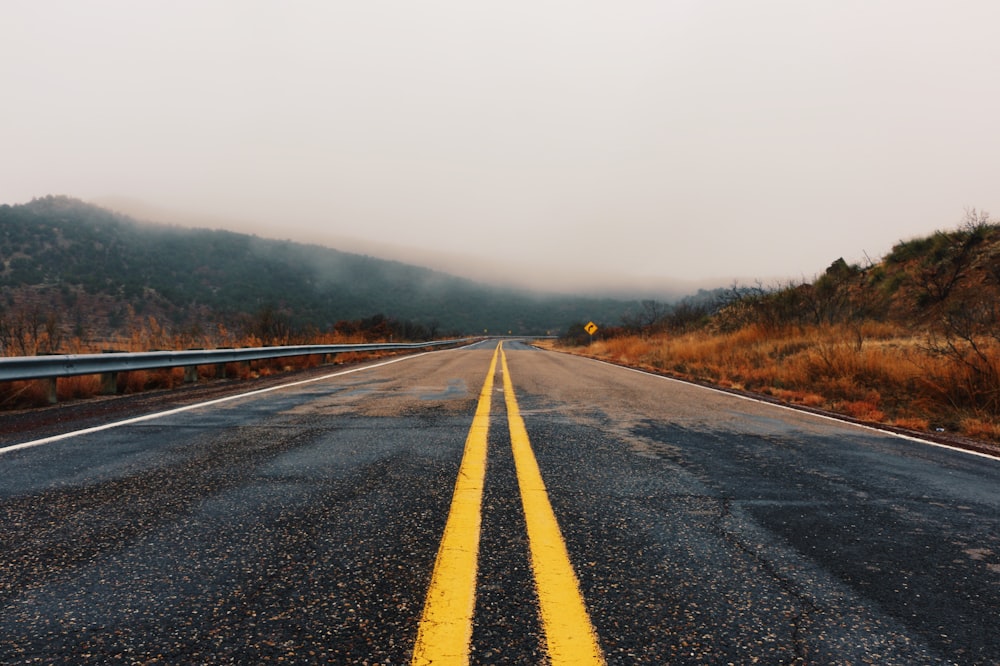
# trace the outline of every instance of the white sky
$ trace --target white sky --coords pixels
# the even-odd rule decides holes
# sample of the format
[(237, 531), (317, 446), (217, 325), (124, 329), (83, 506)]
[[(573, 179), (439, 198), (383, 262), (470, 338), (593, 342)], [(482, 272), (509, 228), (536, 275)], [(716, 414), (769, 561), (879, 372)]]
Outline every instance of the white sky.
[(697, 283), (811, 278), (840, 256), (850, 261), (879, 258), (899, 240), (958, 226), (968, 206), (1000, 214), (1000, 4), (995, 0), (767, 0), (553, 1), (420, 0), (380, 1), (0, 0), (0, 203), (21, 203), (45, 194), (64, 194), (96, 202), (128, 199), (160, 212), (152, 219), (231, 228), (399, 258), (485, 279), (553, 289)]

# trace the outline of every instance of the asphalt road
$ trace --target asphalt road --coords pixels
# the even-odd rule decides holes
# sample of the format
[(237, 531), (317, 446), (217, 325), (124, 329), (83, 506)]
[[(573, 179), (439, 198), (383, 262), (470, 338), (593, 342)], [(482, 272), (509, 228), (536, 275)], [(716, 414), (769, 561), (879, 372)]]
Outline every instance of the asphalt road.
[[(496, 343), (436, 352), (0, 454), (0, 664), (409, 663), (467, 443)], [(603, 659), (612, 664), (949, 664), (1000, 664), (1000, 462), (909, 440), (591, 361), (506, 342), (504, 348), (519, 409)], [(469, 659), (471, 663), (546, 664), (553, 625), (543, 618), (508, 423), (510, 416), (498, 367), (490, 409)], [(34, 432), (22, 425), (0, 437), (0, 447), (97, 423), (93, 419)]]

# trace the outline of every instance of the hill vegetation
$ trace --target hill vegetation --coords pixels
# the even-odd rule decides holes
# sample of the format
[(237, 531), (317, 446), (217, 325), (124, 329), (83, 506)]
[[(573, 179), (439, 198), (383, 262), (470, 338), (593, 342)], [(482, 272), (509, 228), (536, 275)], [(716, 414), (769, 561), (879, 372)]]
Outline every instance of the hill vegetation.
[(374, 338), (421, 340), (447, 335), (491, 332), (541, 334), (562, 330), (573, 321), (590, 318), (618, 319), (626, 304), (616, 300), (545, 296), (494, 288), (420, 267), (314, 246), (219, 230), (191, 229), (145, 223), (68, 197), (48, 196), (23, 205), (0, 205), (0, 354), (11, 355), (94, 350), (101, 347), (136, 348), (202, 347), (307, 342), (336, 333)]
[[(0, 354), (9, 355), (98, 351), (103, 348), (132, 350), (422, 339), (487, 331), (523, 335), (565, 331), (558, 344), (566, 349), (696, 381), (768, 395), (775, 399), (907, 429), (938, 431), (1000, 442), (1000, 224), (972, 209), (958, 228), (900, 242), (880, 261), (859, 265), (837, 259), (812, 282), (744, 285), (695, 294), (673, 304), (546, 296), (493, 288), (415, 266), (313, 246), (229, 232), (148, 224), (66, 197), (46, 197), (21, 206), (0, 206)], [(133, 373), (126, 391), (177, 383), (182, 378), (169, 372), (157, 377)], [(0, 404), (11, 407), (34, 401), (28, 384), (6, 388)], [(82, 378), (61, 389), (86, 395), (95, 393), (94, 378)], [(595, 337), (583, 330), (589, 319), (600, 324)]]
[[(985, 214), (971, 209), (958, 229), (898, 243), (883, 260), (863, 266), (836, 260), (812, 283), (731, 287), (712, 300), (686, 301), (672, 307), (646, 301), (617, 327), (602, 329), (584, 353), (681, 377), (764, 394), (789, 402), (842, 413), (861, 420), (1000, 441), (1000, 227)], [(562, 346), (580, 350), (590, 339), (577, 327), (562, 338)]]

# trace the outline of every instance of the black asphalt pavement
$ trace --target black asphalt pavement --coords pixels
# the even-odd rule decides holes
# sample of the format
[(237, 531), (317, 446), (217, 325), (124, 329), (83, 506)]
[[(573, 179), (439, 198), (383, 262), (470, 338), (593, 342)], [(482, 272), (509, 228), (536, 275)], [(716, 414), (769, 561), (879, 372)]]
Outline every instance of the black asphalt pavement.
[[(0, 664), (213, 664), (288, 663), (405, 664), (410, 657), (470, 424), (496, 342), (470, 348), (428, 353), (327, 378), (0, 454)], [(525, 424), (604, 656), (609, 664), (1000, 664), (1000, 462), (592, 361), (505, 341), (509, 368)], [(494, 388), (470, 662), (476, 664), (547, 662), (501, 386)], [(96, 423), (66, 420), (34, 432), (22, 422), (7, 432), (0, 414), (0, 447)], [(107, 420), (138, 416), (153, 407), (143, 404)]]

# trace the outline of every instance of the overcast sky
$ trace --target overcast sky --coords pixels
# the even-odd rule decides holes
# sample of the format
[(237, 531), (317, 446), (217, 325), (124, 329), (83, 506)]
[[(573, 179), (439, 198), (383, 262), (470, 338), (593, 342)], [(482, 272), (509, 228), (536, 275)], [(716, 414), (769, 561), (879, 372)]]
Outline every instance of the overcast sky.
[(810, 279), (836, 259), (878, 259), (900, 240), (959, 225), (968, 207), (1000, 214), (1000, 3), (995, 0), (663, 0), (646, 2), (423, 0), (378, 1), (0, 0), (0, 203), (20, 203), (51, 193), (145, 208), (153, 218), (248, 231), (403, 259), (467, 275), (554, 290), (684, 282), (725, 286), (734, 280)]

